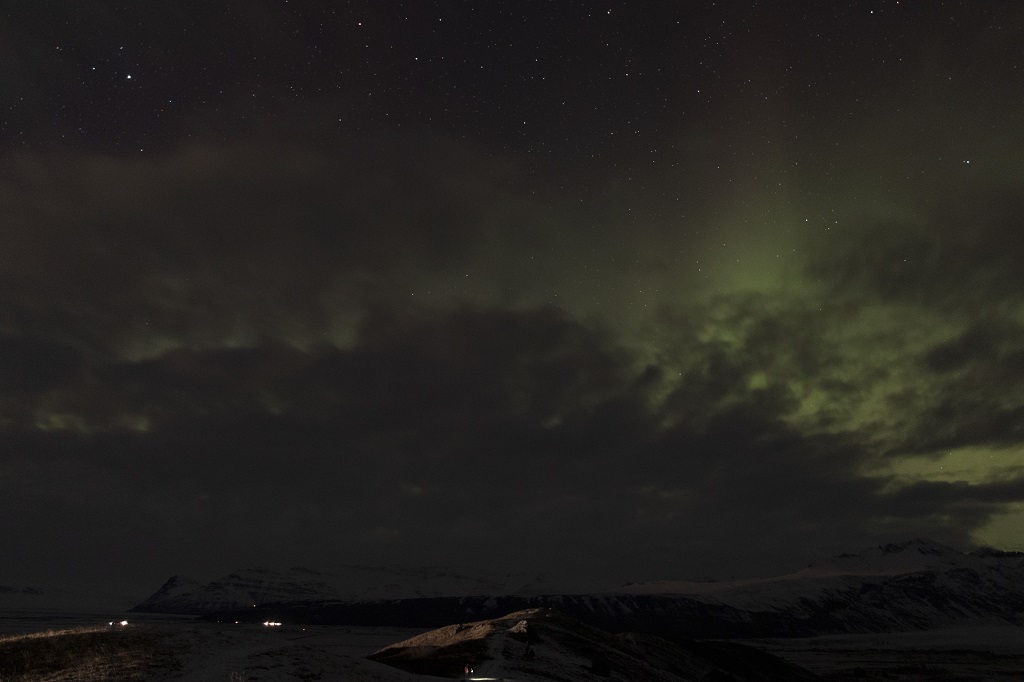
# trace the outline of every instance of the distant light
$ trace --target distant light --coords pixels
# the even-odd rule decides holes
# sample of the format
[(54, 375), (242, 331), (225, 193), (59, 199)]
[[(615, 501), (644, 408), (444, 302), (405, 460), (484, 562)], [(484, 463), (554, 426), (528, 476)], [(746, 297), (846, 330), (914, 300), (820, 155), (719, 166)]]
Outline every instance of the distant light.
[(278, 627), (282, 625), (282, 623), (278, 622), (267, 621), (262, 624), (267, 627)]

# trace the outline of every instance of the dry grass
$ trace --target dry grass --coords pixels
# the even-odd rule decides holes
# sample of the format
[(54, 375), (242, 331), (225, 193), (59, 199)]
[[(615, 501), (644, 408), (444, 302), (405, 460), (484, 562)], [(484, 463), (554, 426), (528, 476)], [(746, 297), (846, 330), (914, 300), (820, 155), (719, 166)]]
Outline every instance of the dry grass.
[(147, 672), (155, 667), (167, 668), (170, 655), (159, 646), (155, 635), (142, 627), (106, 627), (100, 626), (64, 630), (48, 631), (0, 638), (0, 682), (77, 682), (111, 680), (145, 680)]

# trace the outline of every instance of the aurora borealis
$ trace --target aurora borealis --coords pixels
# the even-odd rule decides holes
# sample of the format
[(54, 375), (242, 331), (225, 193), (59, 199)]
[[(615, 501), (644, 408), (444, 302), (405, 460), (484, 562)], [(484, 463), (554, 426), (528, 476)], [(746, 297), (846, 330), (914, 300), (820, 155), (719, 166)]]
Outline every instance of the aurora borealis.
[(827, 554), (921, 535), (956, 545), (1024, 549), (1024, 166), (1024, 7), (1015, 2), (793, 2), (607, 3), (219, 1), (151, 6), (43, 1), (0, 12), (0, 361), (0, 584), (112, 574), (148, 587), (174, 572), (222, 571), (245, 565), (424, 564), (617, 580), (772, 574)]

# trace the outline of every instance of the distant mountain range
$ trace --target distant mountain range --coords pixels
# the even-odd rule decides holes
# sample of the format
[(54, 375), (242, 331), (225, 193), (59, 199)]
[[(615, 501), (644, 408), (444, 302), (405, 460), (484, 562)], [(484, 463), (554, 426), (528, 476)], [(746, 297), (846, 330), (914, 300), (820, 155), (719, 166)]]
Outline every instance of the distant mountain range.
[(108, 585), (53, 586), (49, 585), (19, 586), (0, 585), (0, 610), (23, 610), (32, 611), (43, 610), (80, 611), (123, 611), (131, 607), (132, 601), (127, 599)]
[(924, 629), (965, 624), (1024, 624), (1024, 553), (988, 549), (967, 553), (927, 540), (914, 540), (839, 555), (792, 574), (766, 579), (718, 582), (666, 581), (634, 584), (586, 594), (543, 593), (537, 584), (478, 580), (452, 573), (354, 568), (330, 575), (296, 567), (286, 572), (249, 568), (204, 585), (175, 576), (149, 598), (135, 607), (135, 611), (202, 615), (206, 617), (252, 621), (287, 619), (296, 622), (429, 626), (496, 617), (524, 609), (553, 608), (569, 616), (610, 631), (624, 630), (695, 637), (756, 637)]
[(0, 585), (0, 606), (4, 606), (8, 608), (18, 608), (31, 607), (40, 602), (44, 595), (43, 591), (37, 588), (31, 587), (16, 587)]
[(280, 570), (253, 568), (238, 571), (205, 584), (183, 576), (173, 576), (156, 592), (143, 602), (134, 607), (133, 611), (201, 615), (228, 609), (249, 608), (255, 605), (317, 601), (369, 602), (392, 600), (451, 597), (471, 595), (534, 594), (545, 591), (546, 584), (539, 578), (510, 574), (494, 579), (483, 579), (440, 569), (420, 568), (393, 568), (362, 566), (345, 566), (331, 572), (322, 572), (303, 567)]

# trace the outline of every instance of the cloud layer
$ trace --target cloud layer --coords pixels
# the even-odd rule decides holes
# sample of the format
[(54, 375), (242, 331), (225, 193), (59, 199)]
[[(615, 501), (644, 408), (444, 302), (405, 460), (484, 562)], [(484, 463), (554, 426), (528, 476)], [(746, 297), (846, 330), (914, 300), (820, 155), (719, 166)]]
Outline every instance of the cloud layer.
[[(702, 575), (762, 575), (796, 568), (821, 554), (921, 535), (960, 546), (984, 542), (1019, 548), (1024, 484), (1024, 338), (1021, 161), (1015, 154), (1024, 99), (1016, 72), (1020, 16), (994, 7), (956, 17), (920, 8), (884, 24), (855, 6), (827, 16), (705, 10), (533, 14), (515, 24), (501, 14), (408, 14), (369, 6), (330, 15), (327, 2), (297, 13), (262, 3), (206, 3), (209, 14), (155, 9), (145, 41), (119, 11), (74, 16), (79, 35), (46, 35), (44, 16), (22, 10), (0, 21), (1, 52), (10, 59), (0, 150), (0, 514), (5, 532), (0, 583), (110, 574), (110, 556), (122, 557), (123, 578), (149, 588), (172, 571), (216, 572), (251, 563), (452, 563), (471, 571), (521, 569), (610, 581)], [(181, 47), (196, 57), (180, 64), (166, 58)]]

